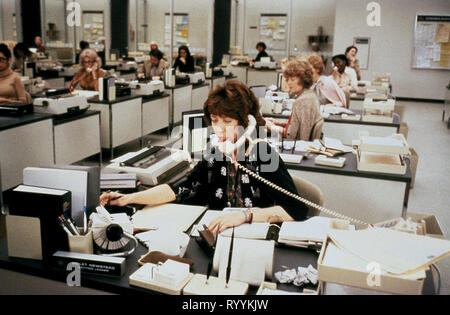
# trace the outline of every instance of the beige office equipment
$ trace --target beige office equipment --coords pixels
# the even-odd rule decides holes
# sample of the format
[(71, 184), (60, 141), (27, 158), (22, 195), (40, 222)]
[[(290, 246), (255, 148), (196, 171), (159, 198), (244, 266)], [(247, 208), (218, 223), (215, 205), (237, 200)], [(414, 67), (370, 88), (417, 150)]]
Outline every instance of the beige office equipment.
[(15, 257), (42, 260), (43, 258), (42, 253), (41, 234), (40, 219), (35, 217), (27, 217), (23, 216), (7, 215), (6, 218), (6, 230), (8, 250), (8, 256)]
[(357, 156), (357, 169), (361, 171), (401, 174), (405, 174), (407, 165), (402, 156), (410, 153), (408, 144), (402, 134), (395, 134), (389, 137), (379, 137), (361, 136), (359, 143), (354, 142), (358, 145)]

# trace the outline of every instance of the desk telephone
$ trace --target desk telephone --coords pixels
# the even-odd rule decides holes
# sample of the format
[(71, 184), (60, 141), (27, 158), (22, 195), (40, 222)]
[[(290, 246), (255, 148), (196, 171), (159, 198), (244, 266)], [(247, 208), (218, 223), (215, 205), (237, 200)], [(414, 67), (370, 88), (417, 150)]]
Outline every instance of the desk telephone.
[(247, 157), (256, 143), (266, 140), (260, 139), (254, 140), (250, 138), (251, 133), (256, 129), (256, 119), (251, 115), (248, 116), (249, 121), (249, 125), (244, 133), (234, 144), (229, 141), (222, 142), (217, 145), (219, 150), (232, 161), (233, 164), (240, 169), (256, 179), (272, 188), (281, 192), (305, 204), (329, 215), (355, 223), (368, 226), (369, 224), (358, 219), (352, 218), (314, 203), (275, 184), (269, 181), (252, 171), (248, 169), (239, 163), (230, 156), (233, 152), (244, 144), (246, 139), (249, 141), (250, 145), (246, 152)]

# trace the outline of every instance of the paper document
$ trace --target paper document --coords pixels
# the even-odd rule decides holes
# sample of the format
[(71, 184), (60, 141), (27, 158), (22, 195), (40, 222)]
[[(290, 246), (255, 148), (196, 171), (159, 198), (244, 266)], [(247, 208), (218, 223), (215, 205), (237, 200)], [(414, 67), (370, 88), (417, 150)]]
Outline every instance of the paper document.
[(141, 210), (136, 212), (132, 217), (133, 226), (136, 228), (145, 229), (150, 228), (148, 229), (156, 228), (160, 229), (169, 228), (176, 232), (186, 232), (190, 227), (207, 208), (203, 206), (195, 206), (176, 204), (170, 203), (156, 206), (148, 206)]
[(386, 271), (397, 275), (414, 273), (436, 262), (450, 254), (450, 241), (423, 236), (382, 228), (370, 228), (370, 229), (354, 231), (330, 230), (328, 235), (338, 247), (347, 251), (359, 257), (367, 262), (375, 262), (379, 263), (382, 269)]
[(287, 222), (283, 222), (279, 234), (279, 243), (288, 243), (292, 242), (305, 241), (324, 242), (327, 236), (327, 232), (329, 231), (332, 218), (323, 217), (315, 216), (305, 221)]

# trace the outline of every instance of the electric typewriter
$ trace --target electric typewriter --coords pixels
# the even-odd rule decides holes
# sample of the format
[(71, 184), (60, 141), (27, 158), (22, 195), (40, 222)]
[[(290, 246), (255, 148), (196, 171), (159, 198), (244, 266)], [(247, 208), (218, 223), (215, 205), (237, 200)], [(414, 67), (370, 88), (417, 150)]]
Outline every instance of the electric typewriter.
[(131, 89), (131, 94), (134, 95), (144, 95), (148, 96), (155, 95), (159, 95), (163, 93), (164, 91), (164, 85), (163, 81), (159, 80), (154, 80), (150, 81), (147, 79), (141, 79), (137, 81), (136, 80), (129, 82), (129, 85)]
[(124, 160), (120, 157), (111, 164), (105, 167), (110, 171), (117, 173), (135, 173), (140, 181), (145, 185), (156, 185), (167, 182), (190, 167), (190, 163), (191, 159), (188, 153), (185, 151), (167, 148), (160, 146), (153, 146), (131, 154), (127, 154), (128, 158)]
[(62, 89), (50, 89), (45, 92), (45, 97), (35, 98), (33, 103), (35, 112), (48, 113), (58, 115), (72, 115), (81, 113), (86, 111), (89, 107), (86, 96), (78, 95), (71, 94), (69, 89), (64, 88)]
[(176, 84), (181, 84), (179, 85), (188, 84), (190, 83), (190, 79), (188, 75), (185, 73), (179, 73), (178, 75), (177, 73), (175, 80)]
[(276, 65), (276, 61), (257, 61), (256, 63), (255, 61), (254, 68), (257, 69), (276, 69), (277, 63)]
[(188, 76), (191, 84), (200, 84), (205, 82), (205, 76), (204, 72), (197, 72), (193, 73), (187, 73)]
[(33, 113), (33, 104), (29, 103), (22, 103), (4, 102), (0, 102), (0, 116), (20, 116)]
[(122, 97), (131, 95), (131, 89), (128, 83), (124, 82), (120, 82), (116, 81), (115, 83), (116, 91), (116, 97)]
[(117, 67), (117, 71), (133, 71), (138, 69), (138, 66), (136, 62), (132, 61), (126, 61), (128, 62), (123, 62), (119, 63)]

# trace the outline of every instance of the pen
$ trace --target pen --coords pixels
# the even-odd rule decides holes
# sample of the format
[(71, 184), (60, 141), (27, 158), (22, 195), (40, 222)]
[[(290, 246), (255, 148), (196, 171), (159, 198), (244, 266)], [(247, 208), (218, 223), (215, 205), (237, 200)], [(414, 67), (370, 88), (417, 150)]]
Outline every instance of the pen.
[(87, 215), (86, 211), (87, 211), (86, 199), (87, 199), (85, 195), (85, 197), (83, 209), (84, 213), (83, 216), (84, 214), (83, 221), (83, 234), (87, 234)]
[(73, 235), (66, 226), (65, 226), (60, 218), (58, 218), (58, 223), (64, 230), (67, 234), (68, 235)]
[(230, 279), (231, 271), (232, 256), (234, 239), (234, 226), (233, 228), (231, 240), (229, 253), (227, 269), (226, 270), (226, 288), (228, 288), (228, 284)]
[(71, 220), (72, 219), (67, 219), (67, 221), (69, 224), (72, 230), (74, 231), (75, 235), (78, 235), (79, 237), (80, 233), (78, 231), (78, 230), (75, 226)]

